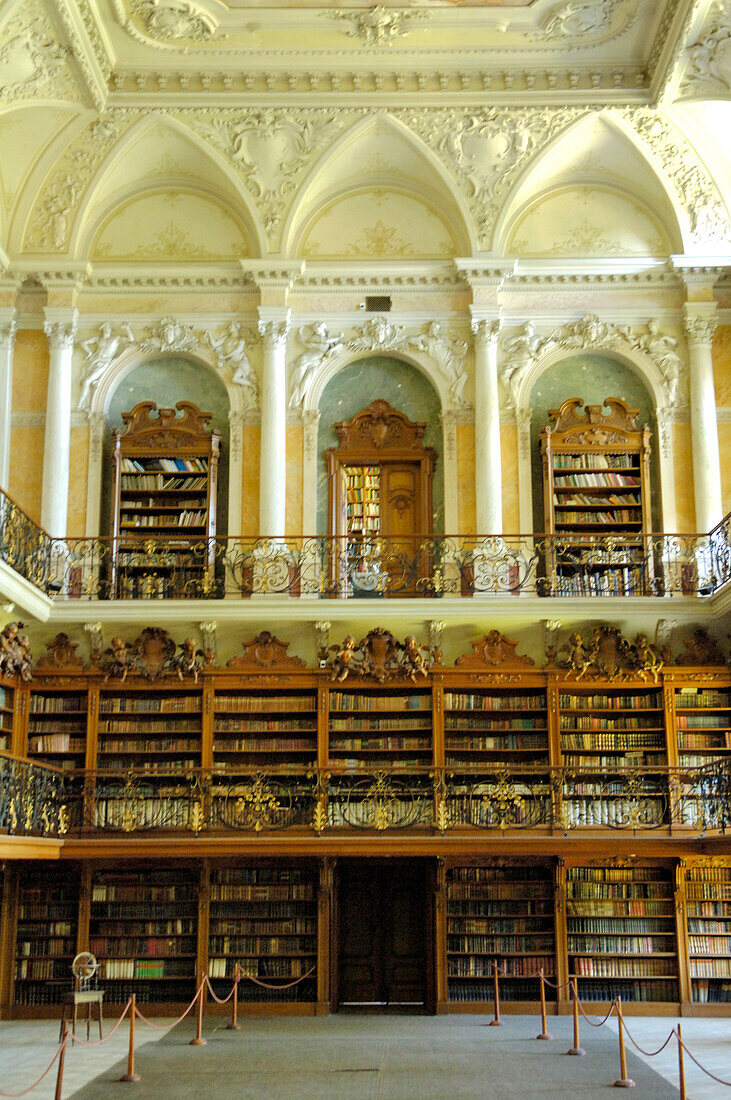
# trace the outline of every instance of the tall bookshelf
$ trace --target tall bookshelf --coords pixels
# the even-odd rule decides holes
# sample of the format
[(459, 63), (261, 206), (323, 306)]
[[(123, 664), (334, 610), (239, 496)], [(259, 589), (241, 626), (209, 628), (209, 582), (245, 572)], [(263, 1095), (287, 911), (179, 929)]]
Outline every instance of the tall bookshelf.
[(85, 765), (87, 733), (87, 693), (84, 687), (78, 689), (50, 690), (33, 690), (30, 695), (29, 703), (27, 756), (32, 759), (37, 759), (64, 770), (83, 769)]
[(151, 402), (142, 402), (123, 415), (125, 430), (114, 434), (114, 486), (112, 564), (112, 593), (119, 598), (208, 594), (214, 586), (217, 485), (220, 434), (207, 428), (211, 415), (189, 402), (180, 401), (174, 409), (158, 408)]
[(677, 1002), (679, 998), (679, 979), (673, 889), (670, 871), (660, 866), (638, 864), (631, 866), (571, 866), (566, 868), (566, 900), (569, 976), (577, 979), (578, 996), (583, 1000), (608, 1002), (619, 995), (626, 1002)]
[(213, 760), (216, 770), (224, 773), (238, 767), (274, 767), (289, 764), (312, 765), (317, 761), (318, 744), (317, 729), (318, 701), (316, 689), (308, 690), (267, 689), (231, 690), (224, 689), (216, 692), (214, 705)]
[(717, 761), (727, 760), (731, 755), (731, 688), (719, 688), (714, 686), (684, 684), (675, 688), (674, 709), (679, 763), (681, 767), (702, 767)]
[(659, 823), (665, 819), (668, 803), (663, 780), (653, 778), (652, 767), (665, 768), (667, 760), (664, 707), (662, 689), (639, 682), (619, 686), (599, 683), (583, 686), (565, 682), (559, 685), (559, 733), (562, 764), (582, 776), (564, 794), (563, 810), (569, 825), (614, 826), (621, 824), (628, 811), (621, 774), (635, 768), (648, 790), (642, 801), (643, 824)]
[(365, 466), (345, 466), (346, 483), (347, 529), (350, 534), (365, 540), (378, 537), (381, 531), (381, 504), (380, 495), (381, 487), (380, 466), (369, 465)]
[(582, 413), (583, 400), (572, 397), (548, 412), (553, 422), (541, 431), (539, 436), (543, 467), (544, 530), (550, 537), (545, 551), (547, 591), (560, 595), (625, 595), (648, 591), (655, 570), (643, 536), (651, 532), (650, 449), (650, 429), (636, 427), (639, 410), (628, 406), (621, 398), (609, 397), (600, 405), (587, 405)]
[(106, 999), (112, 1003), (124, 1003), (133, 992), (139, 1003), (170, 1004), (188, 1003), (195, 993), (197, 957), (198, 877), (195, 871), (185, 868), (171, 870), (158, 867), (138, 867), (126, 869), (122, 865), (119, 869), (94, 871), (92, 879), (89, 936), (90, 950), (100, 959), (99, 980), (104, 987)]
[(17, 919), (15, 936), (14, 1005), (30, 1009), (59, 1004), (73, 986), (71, 964), (77, 952), (77, 941), (79, 898), (79, 877), (68, 867), (30, 866), (26, 865), (21, 869), (17, 889)]
[(237, 966), (240, 976), (239, 999), (244, 1002), (275, 1004), (304, 1004), (314, 1002), (317, 996), (318, 923), (317, 868), (309, 865), (285, 863), (278, 865), (256, 865), (229, 867), (215, 867), (211, 870), (208, 949), (210, 978), (219, 996), (228, 994)]
[(13, 734), (15, 691), (13, 686), (5, 683), (0, 683), (0, 751), (10, 752), (12, 748)]
[(447, 979), (448, 1001), (455, 1003), (493, 1002), (493, 969), (498, 966), (501, 1000), (517, 1002), (536, 1001), (540, 996), (540, 970), (550, 980), (555, 982), (556, 960), (552, 871), (549, 867), (534, 863), (496, 861), (492, 864), (456, 866), (447, 869), (446, 919), (447, 923)]
[(716, 861), (686, 868), (686, 907), (689, 950), (689, 964), (692, 1002), (699, 1004), (717, 1005), (731, 1003), (731, 858), (723, 866)]
[(433, 761), (431, 691), (414, 686), (366, 688), (354, 685), (331, 690), (329, 700), (329, 764), (355, 769), (362, 767), (403, 768), (428, 767)]

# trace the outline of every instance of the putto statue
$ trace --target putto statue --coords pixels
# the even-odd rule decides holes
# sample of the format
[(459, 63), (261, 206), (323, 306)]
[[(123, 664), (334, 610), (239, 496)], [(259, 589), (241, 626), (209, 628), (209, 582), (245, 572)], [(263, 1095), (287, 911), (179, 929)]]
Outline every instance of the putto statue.
[(81, 380), (82, 386), (77, 409), (88, 409), (91, 392), (113, 361), (129, 346), (136, 342), (129, 323), (125, 322), (121, 325), (122, 333), (115, 332), (111, 323), (105, 322), (100, 326), (99, 335), (80, 342), (80, 346), (87, 356)]
[(180, 646), (181, 652), (176, 655), (171, 662), (171, 666), (177, 673), (178, 678), (182, 681), (185, 677), (192, 678), (197, 685), (199, 673), (203, 668), (206, 662), (205, 652), (199, 648), (195, 638), (187, 638)]
[(31, 666), (32, 662), (29, 639), (21, 632), (25, 624), (21, 621), (8, 623), (0, 633), (0, 673), (9, 676), (18, 676), (27, 683), (32, 677)]
[(246, 350), (246, 337), (240, 322), (231, 322), (217, 338), (207, 333), (208, 343), (216, 355), (219, 369), (229, 368), (233, 373), (232, 381), (235, 385), (239, 385), (246, 393), (247, 404), (254, 408), (259, 408), (259, 392), (257, 379)]
[(325, 357), (339, 350), (344, 346), (344, 333), (331, 334), (323, 321), (299, 328), (298, 338), (305, 350), (296, 360), (289, 403), (289, 408), (296, 408), (302, 405), (316, 369)]

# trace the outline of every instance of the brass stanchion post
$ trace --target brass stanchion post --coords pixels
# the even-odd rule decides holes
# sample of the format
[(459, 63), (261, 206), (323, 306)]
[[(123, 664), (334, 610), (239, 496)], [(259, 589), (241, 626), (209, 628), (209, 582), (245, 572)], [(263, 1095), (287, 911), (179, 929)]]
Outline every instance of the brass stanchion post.
[(488, 1026), (501, 1026), (499, 994), (499, 986), (498, 967), (497, 960), (495, 960), (493, 966), (494, 988), (494, 1017)]
[(573, 1006), (573, 1047), (567, 1051), (567, 1055), (580, 1056), (585, 1055), (585, 1051), (580, 1047), (579, 1036), (579, 1026), (578, 999), (576, 982), (576, 978), (572, 978), (571, 983)]
[(232, 1015), (231, 1020), (227, 1026), (227, 1030), (239, 1030), (240, 1026), (237, 1021), (238, 1003), (239, 966), (236, 963), (234, 970), (234, 988), (232, 1000)]
[(546, 1005), (545, 1000), (545, 996), (544, 975), (542, 967), (539, 972), (540, 984), (541, 1018), (541, 1024), (542, 1030), (540, 1034), (535, 1037), (539, 1040), (549, 1040), (553, 1038), (547, 1031)]
[(62, 1038), (62, 1043), (59, 1055), (54, 1100), (62, 1100), (62, 1093), (64, 1066), (65, 1057), (68, 1035), (68, 1022), (64, 1019)]
[(135, 1056), (134, 1052), (135, 1036), (136, 996), (133, 992), (130, 998), (130, 1020), (127, 1071), (120, 1079), (121, 1082), (130, 1083), (135, 1083), (140, 1081), (140, 1075), (135, 1072)]
[(203, 997), (205, 986), (202, 981), (198, 993), (197, 1020), (196, 1036), (190, 1041), (189, 1045), (206, 1045), (206, 1041), (202, 1036), (203, 1014)]
[(619, 1038), (620, 1069), (621, 1077), (614, 1082), (614, 1087), (621, 1088), (631, 1088), (635, 1087), (635, 1082), (627, 1076), (626, 1053), (625, 1049), (621, 997), (618, 996), (616, 1001), (617, 1007), (618, 1032)]
[(678, 1023), (676, 1031), (678, 1042), (679, 1087), (680, 1100), (687, 1100), (684, 1061), (684, 1053), (682, 1039), (681, 1025)]

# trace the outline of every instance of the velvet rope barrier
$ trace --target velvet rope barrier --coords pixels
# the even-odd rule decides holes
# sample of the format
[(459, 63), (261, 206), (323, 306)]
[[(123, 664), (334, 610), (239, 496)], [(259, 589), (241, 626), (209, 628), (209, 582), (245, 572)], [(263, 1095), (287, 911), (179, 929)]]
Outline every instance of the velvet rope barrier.
[(92, 1041), (74, 1037), (73, 1041), (85, 1046), (94, 1047), (102, 1044), (112, 1037), (121, 1024), (130, 1009), (132, 1002), (131, 997), (127, 1002), (118, 1020), (109, 1032), (102, 1039)]
[(254, 976), (245, 974), (241, 975), (242, 979), (249, 980), (262, 987), (273, 990), (284, 989), (288, 989), (293, 987), (303, 981), (316, 971), (316, 966), (314, 966), (305, 974), (291, 982), (281, 985), (272, 985), (264, 982)]
[(209, 976), (206, 974), (206, 982), (209, 991), (213, 999), (217, 1004), (222, 1005), (228, 1003), (235, 994), (236, 986), (237, 982), (235, 980), (233, 986), (228, 996), (224, 998), (219, 998), (216, 994), (211, 984)]
[(141, 1019), (144, 1023), (156, 1030), (163, 1031), (169, 1030), (181, 1022), (188, 1014), (197, 1002), (202, 993), (206, 980), (204, 976), (195, 996), (181, 1016), (168, 1025), (158, 1025), (154, 1024), (146, 1017), (142, 1013), (139, 1008), (135, 1004), (135, 1012), (137, 1017)]

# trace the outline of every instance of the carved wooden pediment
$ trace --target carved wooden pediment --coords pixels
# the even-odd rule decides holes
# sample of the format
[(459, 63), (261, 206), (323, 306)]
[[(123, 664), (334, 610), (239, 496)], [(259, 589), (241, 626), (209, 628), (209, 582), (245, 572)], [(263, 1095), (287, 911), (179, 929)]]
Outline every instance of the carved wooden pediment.
[(36, 667), (40, 670), (82, 671), (85, 667), (85, 663), (77, 653), (78, 644), (71, 642), (69, 636), (65, 633), (61, 632), (50, 642), (46, 644), (46, 652), (39, 660)]
[(149, 627), (144, 629), (135, 641), (133, 647), (134, 659), (134, 670), (149, 680), (154, 680), (170, 669), (176, 652), (176, 645), (165, 629), (157, 627)]
[(377, 399), (347, 422), (337, 422), (334, 426), (339, 438), (339, 446), (344, 449), (374, 449), (378, 451), (400, 450), (420, 450), (428, 453), (431, 449), (424, 448), (421, 442), (426, 426), (425, 422), (413, 422), (383, 399)]
[[(638, 430), (636, 421), (639, 414), (639, 408), (631, 408), (623, 399), (616, 397), (607, 397), (602, 405), (587, 404), (584, 408), (582, 398), (571, 398), (564, 401), (558, 409), (550, 409), (548, 414), (553, 422), (547, 430), (552, 433), (562, 432), (577, 443), (589, 444), (593, 443), (603, 445), (622, 442), (628, 434)], [(610, 412), (604, 413), (605, 407)]]
[(677, 658), (676, 665), (718, 665), (724, 663), (724, 655), (716, 642), (703, 627), (698, 627), (690, 638), (686, 640), (684, 650)]
[(299, 657), (288, 655), (287, 651), (290, 643), (281, 641), (268, 631), (263, 631), (250, 641), (242, 643), (244, 653), (228, 660), (226, 667), (234, 669), (280, 669), (306, 668), (306, 662)]
[(399, 677), (407, 677), (415, 681), (418, 676), (426, 676), (429, 665), (428, 649), (411, 636), (407, 637), (403, 643), (397, 640), (391, 632), (384, 628), (379, 627), (372, 630), (357, 643), (352, 635), (348, 635), (340, 645), (332, 645), (328, 649), (335, 654), (330, 663), (331, 679), (342, 683), (350, 676), (373, 679), (380, 683)]
[(211, 433), (207, 426), (213, 413), (201, 411), (194, 403), (186, 401), (177, 402), (175, 408), (158, 408), (154, 402), (146, 401), (138, 403), (130, 412), (121, 414), (126, 426), (123, 431), (115, 433), (117, 438), (124, 438), (126, 444), (132, 442), (146, 448), (171, 449), (198, 446), (209, 441)]
[(578, 680), (583, 678), (617, 680), (637, 677), (657, 683), (664, 661), (657, 647), (649, 643), (646, 635), (640, 632), (632, 643), (624, 638), (619, 628), (600, 623), (589, 637), (583, 637), (578, 631), (572, 634), (563, 649), (568, 651), (568, 658), (560, 663)]
[(517, 642), (508, 639), (497, 630), (491, 630), (480, 638), (471, 641), (472, 653), (463, 655), (455, 660), (455, 665), (465, 669), (481, 670), (487, 667), (493, 668), (505, 666), (534, 667), (535, 663), (533, 659), (525, 655), (520, 655), (516, 653)]

